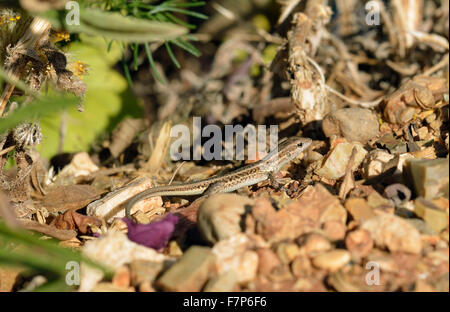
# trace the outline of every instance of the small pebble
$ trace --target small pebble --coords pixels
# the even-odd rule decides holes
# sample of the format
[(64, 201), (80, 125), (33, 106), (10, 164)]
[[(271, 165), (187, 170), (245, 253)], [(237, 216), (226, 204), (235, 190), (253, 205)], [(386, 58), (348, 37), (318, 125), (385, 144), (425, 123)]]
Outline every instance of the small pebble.
[(305, 256), (304, 256), (296, 258), (292, 263), (291, 266), (291, 270), (294, 276), (299, 277), (305, 277), (309, 276), (312, 272), (312, 267), (311, 262), (309, 258)]
[(426, 199), (433, 199), (442, 196), (449, 197), (449, 160), (445, 158), (438, 158), (431, 160), (419, 160), (413, 159), (409, 160), (405, 163), (407, 173), (412, 179), (415, 191), (416, 191), (417, 195), (424, 197)]
[(377, 246), (382, 248), (386, 247), (393, 252), (398, 251), (417, 254), (421, 252), (422, 246), (421, 235), (417, 229), (402, 218), (388, 214), (382, 214), (366, 221), (362, 224), (362, 228), (369, 231)]
[(371, 110), (362, 108), (344, 108), (332, 112), (326, 115), (323, 120), (322, 127), (324, 133), (327, 137), (331, 137), (333, 135), (343, 137), (349, 141), (359, 142), (364, 144), (365, 143), (379, 134), (379, 124), (377, 116)]
[(276, 267), (282, 264), (277, 256), (271, 249), (267, 248), (261, 248), (256, 250), (259, 260), (258, 266), (258, 270), (259, 274), (265, 275), (269, 275), (275, 267)]
[(198, 212), (198, 228), (203, 237), (210, 243), (215, 243), (221, 240), (226, 239), (234, 235), (242, 232), (241, 225), (241, 219), (246, 211), (246, 207), (251, 207), (254, 201), (246, 197), (233, 194), (217, 194), (209, 197), (200, 205)]
[(331, 271), (335, 271), (339, 269), (349, 262), (351, 258), (350, 254), (347, 250), (339, 249), (329, 251), (321, 254), (313, 258), (312, 262), (314, 266), (320, 269), (323, 269)]
[(325, 235), (330, 241), (334, 242), (345, 239), (344, 238), (346, 233), (346, 228), (345, 224), (342, 223), (337, 221), (328, 221), (324, 223), (322, 227)]
[(298, 246), (296, 244), (292, 243), (282, 243), (280, 244), (279, 244), (276, 251), (279, 259), (280, 259), (282, 263), (287, 264), (289, 263), (300, 254), (300, 250)]
[(414, 205), (414, 211), (417, 216), (421, 218), (437, 233), (439, 233), (448, 226), (449, 222), (448, 214), (443, 210), (437, 207), (434, 203), (423, 198), (420, 197), (415, 200)]
[(367, 153), (360, 143), (353, 143), (343, 142), (337, 144), (324, 158), (324, 160), (320, 168), (314, 172), (321, 177), (335, 180), (340, 178), (344, 176), (346, 172), (347, 165), (350, 159), (352, 151), (355, 146), (357, 151), (354, 160), (352, 168), (353, 171), (357, 169), (360, 165), (364, 159)]
[(374, 244), (373, 240), (370, 235), (368, 231), (359, 229), (351, 232), (347, 235), (345, 240), (345, 244), (348, 250), (353, 253), (360, 257), (364, 257), (368, 255), (372, 249)]
[(328, 251), (331, 247), (331, 245), (328, 239), (326, 239), (323, 235), (316, 233), (310, 233), (299, 238), (298, 242), (300, 246), (304, 249), (307, 255), (315, 254), (325, 252), (323, 251)]

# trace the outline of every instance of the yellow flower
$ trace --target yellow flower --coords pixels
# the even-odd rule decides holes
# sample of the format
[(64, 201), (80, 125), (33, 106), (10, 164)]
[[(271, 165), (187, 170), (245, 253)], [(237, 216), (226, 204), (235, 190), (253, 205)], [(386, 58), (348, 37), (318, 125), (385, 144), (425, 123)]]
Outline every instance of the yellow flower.
[(63, 40), (67, 42), (70, 41), (70, 36), (68, 32), (62, 31), (55, 31), (52, 35), (51, 39), (53, 43), (55, 43)]
[(87, 64), (84, 63), (80, 61), (76, 61), (76, 62), (72, 64), (73, 74), (80, 78), (81, 78), (88, 72), (88, 68)]

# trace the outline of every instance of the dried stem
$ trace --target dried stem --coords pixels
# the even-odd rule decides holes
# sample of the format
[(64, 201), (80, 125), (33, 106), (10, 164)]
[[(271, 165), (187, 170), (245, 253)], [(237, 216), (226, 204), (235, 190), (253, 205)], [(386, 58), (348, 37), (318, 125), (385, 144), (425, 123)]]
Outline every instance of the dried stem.
[[(50, 23), (43, 19), (36, 16), (31, 23), (27, 31), (21, 39), (17, 43), (17, 45), (22, 45), (26, 49), (31, 49), (36, 50), (39, 46), (42, 40), (47, 36), (51, 26)], [(9, 99), (14, 91), (15, 85), (11, 83), (8, 83), (5, 88), (0, 99), (0, 117), (3, 116), (4, 110)], [(14, 81), (19, 80), (21, 77), (23, 72), (24, 66), (20, 66), (19, 68), (8, 68), (7, 71), (8, 76)]]
[(352, 99), (349, 98), (339, 92), (326, 84), (325, 77), (320, 67), (312, 58), (308, 57), (305, 58), (311, 63), (318, 73), (320, 77), (321, 80), (329, 92), (334, 94), (344, 100), (351, 104), (360, 106), (365, 108), (369, 108), (376, 107), (383, 100), (384, 96), (382, 96), (377, 99), (373, 101), (360, 101)]

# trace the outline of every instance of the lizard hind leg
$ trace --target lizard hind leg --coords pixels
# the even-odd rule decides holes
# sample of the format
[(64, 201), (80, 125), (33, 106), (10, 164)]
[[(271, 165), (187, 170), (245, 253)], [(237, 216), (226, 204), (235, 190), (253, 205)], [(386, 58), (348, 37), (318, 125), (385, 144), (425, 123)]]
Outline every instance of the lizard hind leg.
[(223, 188), (223, 183), (213, 183), (215, 184), (211, 184), (203, 193), (199, 198), (195, 199), (195, 201), (190, 205), (194, 205), (198, 204), (199, 205), (200, 203), (211, 195), (225, 192), (221, 189)]

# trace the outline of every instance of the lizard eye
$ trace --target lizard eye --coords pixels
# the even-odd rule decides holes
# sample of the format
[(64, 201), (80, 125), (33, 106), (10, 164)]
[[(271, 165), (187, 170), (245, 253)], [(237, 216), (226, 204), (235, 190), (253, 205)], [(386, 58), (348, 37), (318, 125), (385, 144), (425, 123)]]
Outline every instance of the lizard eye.
[(298, 142), (298, 147), (302, 147), (303, 145), (303, 143), (301, 141), (299, 144)]

